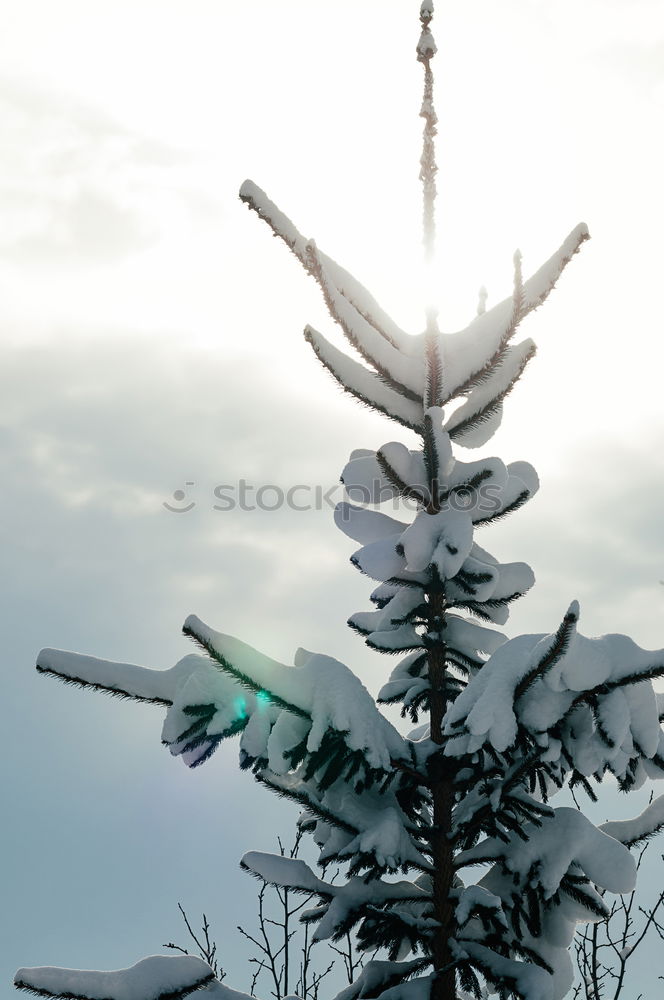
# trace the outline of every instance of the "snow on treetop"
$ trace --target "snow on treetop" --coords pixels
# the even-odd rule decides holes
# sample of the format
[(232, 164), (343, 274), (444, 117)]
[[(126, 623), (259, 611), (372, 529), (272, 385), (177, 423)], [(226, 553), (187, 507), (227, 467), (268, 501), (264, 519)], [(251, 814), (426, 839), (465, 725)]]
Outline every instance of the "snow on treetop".
[[(358, 362), (341, 352), (310, 326), (304, 334), (323, 364), (346, 390), (362, 401), (407, 427), (423, 432), (426, 407), (465, 397), (463, 405), (449, 417), (446, 425), (451, 437), (470, 448), (485, 444), (500, 423), (503, 402), (535, 351), (530, 339), (514, 347), (510, 344), (522, 319), (545, 300), (568, 262), (589, 234), (583, 223), (572, 231), (558, 250), (528, 281), (522, 281), (520, 257), (516, 260), (513, 296), (476, 316), (465, 329), (452, 334), (410, 336), (400, 329), (360, 283), (301, 234), (284, 213), (251, 181), (244, 181), (239, 196), (282, 239), (321, 288), (329, 312), (364, 363)], [(418, 48), (421, 58), (429, 58), (435, 50), (433, 38), (425, 27)], [(430, 365), (434, 356), (442, 377), (436, 380), (435, 398), (428, 398), (432, 389)]]
[(422, 31), (417, 48), (418, 56), (422, 59), (428, 59), (437, 53), (437, 48), (432, 33), (426, 29)]
[[(143, 959), (128, 969), (106, 972), (45, 967), (39, 968), (22, 968), (17, 971), (14, 981), (15, 987), (43, 996), (79, 1000), (180, 1000), (214, 981), (214, 974), (205, 961), (193, 956), (154, 956)], [(246, 995), (224, 988), (226, 996), (222, 997), (217, 993), (218, 1000), (246, 1000)]]

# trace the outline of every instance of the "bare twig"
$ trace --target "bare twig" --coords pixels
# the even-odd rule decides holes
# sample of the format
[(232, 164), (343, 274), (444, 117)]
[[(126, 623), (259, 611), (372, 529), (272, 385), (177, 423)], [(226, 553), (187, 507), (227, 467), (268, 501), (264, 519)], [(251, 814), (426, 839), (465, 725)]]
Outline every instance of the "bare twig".
[[(657, 915), (664, 906), (664, 889), (650, 909), (636, 904), (636, 891), (622, 895), (611, 905), (606, 919), (591, 925), (585, 924), (578, 933), (574, 946), (576, 962), (580, 980), (573, 993), (573, 1000), (619, 1000), (626, 985), (627, 966), (638, 948), (653, 929), (664, 941), (664, 925), (657, 919)], [(641, 868), (648, 844), (639, 850), (637, 858), (637, 870)], [(641, 914), (641, 922), (636, 914)]]
[(364, 966), (364, 958), (355, 951), (350, 933), (347, 933), (345, 937), (345, 947), (342, 949), (330, 944), (330, 948), (342, 958), (348, 983), (350, 984), (354, 981), (356, 972)]
[[(193, 929), (186, 913), (182, 905), (178, 902), (178, 907), (190, 937), (197, 946), (199, 957), (206, 961), (212, 970), (216, 979), (220, 982), (225, 978), (225, 971), (218, 965), (216, 943), (210, 939), (210, 925), (205, 912), (202, 916), (202, 925), (203, 941), (201, 941)], [(180, 952), (185, 955), (192, 954), (187, 949), (170, 941), (162, 947)]]
[[(288, 888), (269, 886), (263, 882), (258, 893), (258, 930), (252, 934), (242, 927), (237, 927), (241, 934), (255, 946), (256, 954), (249, 960), (254, 969), (250, 988), (253, 993), (262, 975), (267, 975), (271, 981), (271, 995), (277, 1000), (282, 1000), (294, 990), (302, 1000), (318, 1000), (319, 988), (322, 981), (331, 971), (334, 966), (334, 960), (323, 970), (314, 969), (312, 962), (312, 942), (309, 925), (304, 924), (301, 933), (295, 921), (300, 911), (310, 903), (312, 897), (296, 897), (296, 902)], [(277, 837), (279, 852), (282, 857), (297, 858), (303, 831), (299, 830), (290, 849)], [(299, 951), (299, 964), (294, 966), (295, 957)], [(271, 898), (273, 905), (268, 905), (268, 894)], [(355, 968), (360, 966), (359, 960), (355, 959)]]

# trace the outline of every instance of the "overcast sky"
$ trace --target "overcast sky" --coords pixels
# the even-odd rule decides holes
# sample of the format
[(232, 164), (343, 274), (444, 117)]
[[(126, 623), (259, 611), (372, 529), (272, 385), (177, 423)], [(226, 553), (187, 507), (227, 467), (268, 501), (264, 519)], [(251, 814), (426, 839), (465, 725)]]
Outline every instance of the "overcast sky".
[[(72, 690), (34, 673), (35, 656), (44, 644), (165, 668), (190, 649), (179, 630), (190, 612), (286, 661), (299, 644), (347, 660), (375, 692), (393, 664), (369, 651), (343, 625), (350, 613), (367, 607), (370, 586), (346, 562), (353, 546), (331, 526), (331, 510), (215, 511), (214, 487), (223, 483), (332, 489), (350, 450), (409, 436), (350, 402), (317, 365), (300, 333), (306, 322), (334, 335), (312, 281), (237, 199), (239, 184), (250, 175), (324, 250), (357, 275), (403, 326), (416, 333), (423, 327), (418, 173), (421, 72), (413, 54), (418, 32), (416, 0), (253, 0), (248, 4), (211, 0), (23, 0), (6, 13), (0, 38), (0, 230), (2, 510), (4, 707), (1, 997), (17, 965), (123, 968), (180, 935), (176, 903), (210, 914), (231, 985), (248, 990), (247, 957), (233, 928), (252, 916), (254, 887), (236, 866), (247, 848), (272, 849), (275, 831), (288, 835), (292, 810), (272, 801), (236, 768), (236, 745), (226, 746), (205, 767), (191, 773), (160, 746), (161, 711)], [(443, 327), (456, 330), (472, 317), (481, 283), (495, 302), (510, 292), (512, 251), (520, 246), (526, 272), (539, 266), (578, 221), (587, 221), (593, 238), (573, 261), (548, 304), (524, 324), (540, 353), (507, 406), (503, 427), (483, 452), (534, 462), (543, 482), (536, 501), (481, 541), (499, 557), (530, 561), (539, 584), (514, 612), (509, 631), (553, 631), (572, 598), (580, 598), (584, 633), (629, 632), (644, 648), (664, 647), (663, 415), (660, 389), (664, 356), (661, 304), (664, 150), (664, 12), (658, 0), (477, 0), (437, 5), (439, 152), (439, 300)]]

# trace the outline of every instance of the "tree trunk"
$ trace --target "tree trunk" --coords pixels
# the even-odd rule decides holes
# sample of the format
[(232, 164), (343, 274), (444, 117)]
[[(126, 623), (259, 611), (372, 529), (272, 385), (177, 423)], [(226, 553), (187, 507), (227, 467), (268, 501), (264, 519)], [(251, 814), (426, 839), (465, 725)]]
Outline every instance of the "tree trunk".
[[(435, 972), (451, 964), (452, 956), (448, 942), (452, 930), (453, 907), (449, 897), (454, 874), (452, 847), (447, 835), (451, 829), (452, 813), (454, 798), (453, 784), (449, 777), (440, 775), (440, 765), (436, 764), (432, 787), (434, 832), (432, 840), (433, 870), (433, 902), (434, 916), (441, 926), (435, 932), (432, 944), (432, 951)], [(442, 744), (442, 722), (447, 703), (445, 668), (445, 644), (438, 640), (429, 651), (430, 711), (431, 738), (435, 743)], [(456, 1000), (455, 973), (452, 967), (441, 975), (437, 975), (434, 981), (431, 1000)], [(445, 606), (444, 594), (439, 591), (427, 594), (429, 608), (429, 628), (431, 632), (440, 632), (444, 620)]]

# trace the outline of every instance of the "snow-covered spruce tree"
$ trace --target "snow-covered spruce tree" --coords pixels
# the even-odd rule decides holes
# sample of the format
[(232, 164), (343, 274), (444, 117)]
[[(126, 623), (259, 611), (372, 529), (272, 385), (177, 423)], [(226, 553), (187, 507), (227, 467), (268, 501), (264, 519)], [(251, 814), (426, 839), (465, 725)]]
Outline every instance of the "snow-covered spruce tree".
[[(624, 635), (587, 639), (577, 631), (579, 610), (575, 601), (551, 635), (522, 635), (508, 641), (502, 632), (511, 604), (534, 584), (526, 563), (500, 563), (473, 539), (476, 531), (525, 505), (539, 485), (531, 465), (489, 457), (467, 462), (456, 457), (452, 446), (482, 447), (500, 424), (503, 403), (535, 351), (531, 340), (514, 341), (520, 322), (543, 302), (588, 233), (577, 226), (554, 255), (526, 281), (516, 253), (512, 296), (487, 311), (482, 293), (477, 317), (460, 333), (442, 334), (430, 309), (424, 334), (409, 336), (394, 323), (358, 281), (304, 237), (252, 182), (246, 182), (240, 196), (278, 234), (321, 288), (327, 307), (361, 360), (353, 360), (309, 326), (304, 334), (318, 357), (346, 391), (416, 435), (416, 446), (399, 442), (353, 453), (341, 476), (351, 499), (379, 503), (402, 496), (418, 507), (409, 523), (351, 502), (339, 505), (336, 523), (360, 545), (350, 561), (379, 584), (371, 596), (378, 610), (354, 614), (349, 623), (376, 651), (403, 654), (378, 696), (379, 703), (398, 704), (418, 727), (405, 737), (386, 719), (350, 668), (328, 656), (298, 649), (293, 664), (282, 664), (190, 616), (183, 629), (201, 648), (164, 672), (48, 649), (39, 654), (38, 670), (67, 681), (166, 707), (162, 741), (191, 767), (204, 763), (224, 737), (240, 736), (240, 764), (268, 789), (293, 800), (301, 809), (299, 824), (318, 844), (320, 864), (345, 864), (345, 881), (333, 885), (301, 860), (249, 852), (242, 866), (269, 883), (316, 896), (319, 904), (303, 913), (319, 940), (337, 940), (353, 929), (362, 948), (380, 952), (337, 1000), (444, 1000), (490, 992), (532, 1000), (564, 997), (573, 981), (569, 949), (576, 923), (606, 915), (605, 893), (630, 892), (636, 868), (629, 848), (664, 826), (664, 796), (633, 821), (595, 826), (577, 809), (550, 805), (556, 791), (580, 785), (593, 799), (595, 784), (611, 773), (625, 792), (664, 775), (664, 743), (653, 679), (664, 674), (664, 650), (646, 652)], [(48, 996), (102, 1000), (167, 1000), (201, 989), (227, 1000), (238, 997), (198, 958), (160, 956), (115, 974), (22, 968), (16, 986)], [(433, 247), (435, 181), (431, 3), (423, 3), (418, 57), (425, 69), (423, 179), (426, 246)]]

